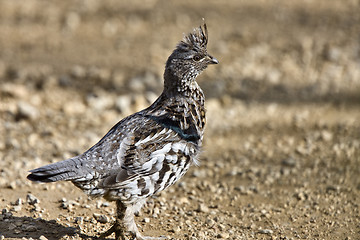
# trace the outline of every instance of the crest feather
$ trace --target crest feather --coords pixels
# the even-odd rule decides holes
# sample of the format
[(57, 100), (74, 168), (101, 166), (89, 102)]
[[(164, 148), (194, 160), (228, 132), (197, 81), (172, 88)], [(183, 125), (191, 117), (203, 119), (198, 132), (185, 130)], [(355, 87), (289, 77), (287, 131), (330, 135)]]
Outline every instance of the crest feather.
[(185, 36), (183, 40), (177, 45), (178, 49), (188, 50), (191, 49), (195, 50), (199, 49), (203, 49), (206, 48), (208, 41), (208, 33), (206, 23), (205, 23), (197, 28), (195, 28), (192, 32)]

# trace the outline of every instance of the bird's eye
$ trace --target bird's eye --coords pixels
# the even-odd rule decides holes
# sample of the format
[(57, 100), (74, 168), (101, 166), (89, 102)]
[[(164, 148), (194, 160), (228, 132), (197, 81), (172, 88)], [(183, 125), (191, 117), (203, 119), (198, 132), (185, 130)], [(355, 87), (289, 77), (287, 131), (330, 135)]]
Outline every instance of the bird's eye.
[(196, 61), (199, 61), (203, 58), (199, 55), (196, 55), (192, 58)]

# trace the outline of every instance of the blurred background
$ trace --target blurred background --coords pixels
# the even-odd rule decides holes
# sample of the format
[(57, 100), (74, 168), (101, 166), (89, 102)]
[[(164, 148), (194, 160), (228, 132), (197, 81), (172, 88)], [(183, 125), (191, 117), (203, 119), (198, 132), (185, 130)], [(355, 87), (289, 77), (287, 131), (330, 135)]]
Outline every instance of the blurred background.
[[(209, 67), (197, 80), (207, 96), (208, 121), (201, 167), (193, 168), (183, 181), (151, 201), (148, 208), (138, 220), (143, 230), (153, 235), (167, 235), (175, 239), (355, 239), (359, 238), (360, 154), (360, 0), (313, 0), (293, 1), (283, 0), (175, 1), (157, 0), (133, 1), (97, 0), (53, 1), (36, 0), (16, 1), (0, 0), (0, 209), (4, 209), (0, 217), (8, 221), (0, 223), (0, 234), (6, 238), (39, 237), (43, 235), (49, 239), (67, 238), (68, 233), (76, 239), (82, 236), (68, 228), (80, 229), (83, 234), (93, 235), (110, 224), (113, 209), (102, 205), (102, 200), (91, 201), (69, 183), (38, 185), (28, 182), (25, 177), (29, 169), (80, 154), (94, 144), (120, 119), (149, 105), (162, 91), (162, 76), (167, 58), (183, 36), (206, 20), (209, 32), (208, 51), (220, 61), (219, 65)], [(41, 203), (31, 204), (26, 197), (30, 191)], [(89, 208), (109, 219), (100, 222)], [(35, 232), (19, 225), (34, 226)], [(65, 207), (57, 204), (65, 198)], [(56, 226), (50, 219), (57, 219)], [(45, 221), (33, 220), (39, 217)]]

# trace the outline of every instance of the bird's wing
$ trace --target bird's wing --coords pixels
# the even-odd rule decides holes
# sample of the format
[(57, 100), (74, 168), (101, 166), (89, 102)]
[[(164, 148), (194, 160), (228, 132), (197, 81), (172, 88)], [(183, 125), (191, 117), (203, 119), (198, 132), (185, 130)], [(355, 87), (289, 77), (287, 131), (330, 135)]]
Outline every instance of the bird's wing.
[(148, 176), (165, 169), (169, 168), (168, 164), (174, 164), (184, 156), (189, 155), (188, 144), (192, 144), (181, 138), (177, 132), (158, 123), (150, 119), (145, 126), (136, 128), (137, 129), (126, 136), (121, 143), (117, 152), (117, 159), (121, 167), (113, 170), (101, 182), (99, 186), (110, 189), (113, 188), (117, 188), (125, 185), (132, 181), (139, 176)]

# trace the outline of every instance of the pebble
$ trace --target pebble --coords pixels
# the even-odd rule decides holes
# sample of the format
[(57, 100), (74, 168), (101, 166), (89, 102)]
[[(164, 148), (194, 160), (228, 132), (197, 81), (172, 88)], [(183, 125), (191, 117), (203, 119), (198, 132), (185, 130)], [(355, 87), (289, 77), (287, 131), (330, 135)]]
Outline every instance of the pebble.
[(325, 141), (326, 142), (330, 142), (333, 138), (333, 134), (329, 131), (325, 130), (321, 132), (321, 139)]
[(41, 235), (39, 238), (39, 240), (48, 240), (45, 236)]
[(103, 223), (107, 223), (109, 222), (109, 218), (105, 215), (100, 214), (96, 213), (94, 213), (93, 216), (96, 220), (98, 222)]
[(209, 212), (209, 208), (204, 204), (200, 203), (202, 204), (199, 204), (197, 210), (198, 212), (207, 213)]
[(84, 218), (82, 217), (75, 217), (75, 223), (79, 224), (83, 224)]
[(36, 120), (39, 116), (39, 112), (37, 108), (26, 102), (23, 101), (19, 101), (17, 105), (17, 119), (25, 119)]
[(154, 207), (153, 212), (153, 217), (156, 218), (157, 218), (160, 212), (160, 209), (158, 207)]
[(13, 215), (12, 214), (8, 209), (4, 208), (3, 210), (2, 208), (1, 215), (2, 216), (5, 218), (9, 218)]
[(27, 203), (31, 204), (29, 205), (34, 205), (40, 203), (40, 200), (33, 195), (31, 194), (27, 194), (26, 199)]
[(13, 211), (17, 212), (21, 211), (22, 207), (21, 205), (18, 205), (14, 206), (10, 209)]
[(73, 200), (68, 200), (64, 198), (61, 201), (61, 208), (70, 210), (71, 212), (76, 204), (76, 206), (77, 206), (81, 205), (79, 203)]
[(22, 198), (18, 198), (15, 202), (11, 203), (11, 204), (15, 206), (19, 206), (23, 204), (23, 202)]
[(225, 232), (221, 232), (223, 233), (219, 233), (216, 237), (222, 239), (228, 239), (229, 238), (229, 234)]
[(29, 96), (29, 91), (24, 85), (9, 83), (5, 83), (4, 85), (3, 83), (1, 90), (0, 88), (1, 93), (8, 95), (17, 99), (27, 99)]
[(296, 165), (296, 160), (294, 158), (290, 157), (288, 158), (287, 158), (283, 160), (282, 159), (282, 163), (281, 161), (282, 165), (289, 167), (295, 167)]
[(186, 197), (182, 197), (180, 198), (179, 198), (178, 202), (181, 204), (189, 204), (189, 199)]
[(180, 226), (174, 226), (170, 231), (170, 232), (177, 233), (181, 231), (181, 230)]
[(261, 229), (260, 228), (259, 233), (264, 234), (268, 234), (269, 235), (273, 234), (273, 231), (270, 229)]
[(144, 217), (143, 222), (148, 223), (150, 222), (150, 218), (145, 218)]

